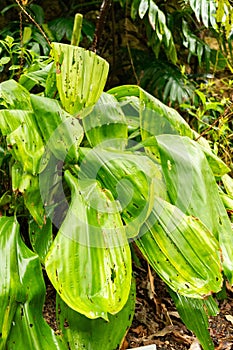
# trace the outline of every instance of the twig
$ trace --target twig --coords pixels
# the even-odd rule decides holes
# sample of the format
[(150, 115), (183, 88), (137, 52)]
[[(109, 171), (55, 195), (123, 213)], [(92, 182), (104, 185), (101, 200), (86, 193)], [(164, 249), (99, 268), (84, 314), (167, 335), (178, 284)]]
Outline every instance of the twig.
[(26, 10), (24, 6), (22, 6), (19, 0), (15, 0), (18, 5), (23, 13), (27, 16), (30, 20), (37, 28), (41, 33), (49, 45), (50, 47), (51, 45), (51, 43), (49, 39), (46, 35), (42, 28), (40, 26), (35, 20)]
[(112, 4), (112, 0), (103, 0), (103, 1), (100, 8), (100, 13), (98, 17), (98, 21), (97, 22), (95, 31), (94, 36), (93, 42), (90, 48), (90, 50), (96, 53), (98, 44), (103, 31), (104, 26), (107, 16), (109, 10)]
[[(195, 140), (196, 141), (197, 141), (202, 137), (217, 124), (219, 120), (220, 120), (225, 117), (228, 111), (230, 110), (231, 106), (228, 106), (225, 112), (223, 113), (225, 114), (221, 114), (213, 123), (198, 136)], [(232, 115), (233, 113), (232, 111), (227, 117), (228, 119), (229, 115)]]
[(20, 62), (20, 67), (18, 73), (18, 79), (20, 78), (23, 68), (24, 60), (23, 43), (23, 23), (22, 25), (23, 20), (23, 16), (22, 11), (19, 11), (20, 27), (20, 60), (19, 64)]

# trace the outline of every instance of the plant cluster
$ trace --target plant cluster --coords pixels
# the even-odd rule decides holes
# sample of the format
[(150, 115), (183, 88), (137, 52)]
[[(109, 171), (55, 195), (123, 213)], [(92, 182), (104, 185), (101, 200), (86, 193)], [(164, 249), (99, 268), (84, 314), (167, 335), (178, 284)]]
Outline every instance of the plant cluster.
[[(176, 110), (166, 105), (137, 85), (123, 85), (104, 91), (110, 65), (95, 53), (78, 46), (80, 40), (81, 26), (80, 16), (76, 16), (71, 41), (73, 45), (55, 42), (51, 46), (51, 56), (44, 61), (38, 57), (35, 62), (24, 69), (18, 80), (8, 79), (0, 83), (0, 232), (1, 270), (0, 293), (0, 349), (104, 349), (115, 350), (119, 347), (132, 321), (135, 304), (135, 283), (132, 272), (132, 253), (136, 246), (153, 269), (165, 282), (183, 321), (197, 336), (204, 350), (213, 350), (214, 346), (208, 331), (208, 316), (218, 313), (215, 295), (224, 290), (225, 280), (233, 285), (233, 252), (232, 239), (233, 183), (228, 165), (216, 155), (216, 145), (208, 142), (203, 136), (202, 123), (211, 123), (215, 115), (206, 115), (209, 110), (224, 116), (223, 103), (218, 103), (198, 90), (197, 94), (202, 103), (201, 107), (186, 104), (182, 106), (200, 120), (196, 132)], [(140, 1), (131, 5), (143, 19), (148, 12), (149, 25), (153, 28), (158, 17), (162, 27), (154, 27), (153, 45), (166, 47), (168, 58), (175, 55), (176, 49), (162, 12), (154, 2)], [(42, 311), (45, 298), (45, 272), (56, 291), (56, 306), (59, 335), (44, 322)], [(198, 14), (197, 2), (184, 2)], [(14, 42), (8, 36), (2, 43), (10, 42), (14, 50)], [(200, 12), (203, 23), (207, 24), (204, 12)]]

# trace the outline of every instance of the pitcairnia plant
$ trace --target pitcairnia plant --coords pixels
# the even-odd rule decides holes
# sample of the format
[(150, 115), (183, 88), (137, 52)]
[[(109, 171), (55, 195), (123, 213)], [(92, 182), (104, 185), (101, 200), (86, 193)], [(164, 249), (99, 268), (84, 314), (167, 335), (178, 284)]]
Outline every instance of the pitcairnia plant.
[[(1, 166), (0, 211), (0, 349), (68, 349), (111, 350), (118, 349), (132, 320), (135, 301), (135, 283), (132, 276), (131, 249), (136, 245), (150, 265), (167, 285), (183, 320), (197, 336), (204, 349), (214, 349), (208, 330), (208, 315), (216, 314), (217, 306), (212, 295), (221, 291), (224, 278), (233, 285), (233, 234), (231, 224), (224, 203), (232, 199), (232, 180), (227, 174), (230, 170), (212, 151), (206, 141), (195, 133), (179, 114), (137, 86), (120, 86), (103, 93), (108, 71), (108, 63), (94, 53), (72, 45), (52, 43), (54, 64), (47, 76), (44, 93), (32, 94), (26, 88), (29, 77), (20, 80), (21, 84), (13, 80), (4, 81), (0, 85), (0, 121), (1, 135), (0, 162)], [(45, 298), (45, 273), (57, 292), (56, 302), (58, 333), (53, 331), (43, 319), (42, 310)]]

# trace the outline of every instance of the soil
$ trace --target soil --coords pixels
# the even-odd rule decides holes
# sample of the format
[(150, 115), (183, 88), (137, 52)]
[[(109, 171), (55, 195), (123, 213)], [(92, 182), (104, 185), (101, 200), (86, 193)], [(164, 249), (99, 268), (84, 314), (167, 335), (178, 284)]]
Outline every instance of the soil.
[[(131, 349), (152, 344), (156, 344), (158, 350), (201, 350), (202, 348), (194, 334), (188, 330), (181, 320), (172, 300), (166, 289), (164, 282), (145, 264), (143, 267), (134, 267), (134, 273), (137, 285), (137, 292), (135, 314), (132, 324), (124, 340), (121, 350)], [(215, 346), (215, 350), (233, 350), (233, 293), (229, 288), (227, 298), (218, 302), (219, 306), (219, 315), (209, 318), (209, 330)], [(44, 317), (49, 325), (57, 332), (57, 327), (55, 313), (55, 292), (52, 286), (48, 283), (46, 301), (44, 309)]]

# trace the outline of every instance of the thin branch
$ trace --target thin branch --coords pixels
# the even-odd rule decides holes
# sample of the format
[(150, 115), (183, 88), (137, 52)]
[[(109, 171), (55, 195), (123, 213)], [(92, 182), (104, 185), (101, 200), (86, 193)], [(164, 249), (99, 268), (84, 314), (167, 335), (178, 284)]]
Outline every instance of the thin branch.
[(223, 118), (227, 116), (228, 119), (229, 117), (229, 116), (233, 114), (233, 112), (232, 112), (227, 115), (228, 111), (232, 108), (231, 107), (230, 105), (226, 110), (223, 115), (221, 115), (206, 129), (194, 140), (197, 141), (202, 137), (210, 130)]
[(37, 28), (41, 33), (49, 45), (50, 47), (51, 45), (51, 43), (49, 39), (43, 30), (40, 26), (35, 20), (26, 10), (24, 6), (23, 7), (19, 0), (15, 0), (18, 5), (23, 13), (27, 16), (30, 20)]
[(108, 12), (112, 4), (112, 0), (103, 0), (102, 5), (101, 3), (100, 13), (98, 17), (98, 21), (97, 22), (95, 31), (94, 36), (93, 42), (90, 48), (90, 50), (96, 53), (99, 42), (101, 37), (106, 20)]

